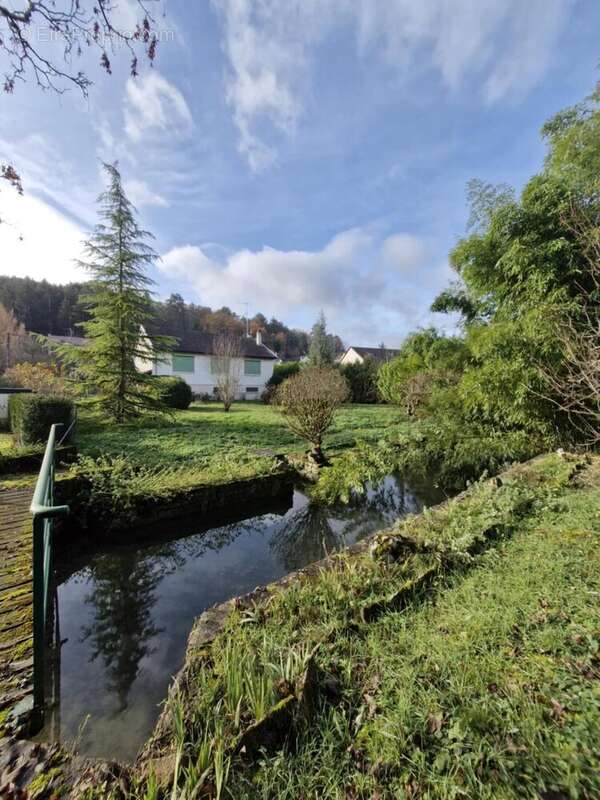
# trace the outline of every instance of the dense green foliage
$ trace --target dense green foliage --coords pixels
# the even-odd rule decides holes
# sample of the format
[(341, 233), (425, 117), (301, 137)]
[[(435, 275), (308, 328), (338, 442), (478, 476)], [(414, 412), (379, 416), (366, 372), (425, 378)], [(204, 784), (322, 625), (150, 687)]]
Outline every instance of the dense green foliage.
[(67, 398), (49, 395), (33, 394), (14, 394), (9, 397), (9, 420), (10, 428), (18, 446), (24, 446), (41, 443), (47, 440), (52, 424), (57, 423), (64, 425), (62, 434), (66, 434), (74, 419), (75, 411), (73, 401)]
[(190, 406), (193, 398), (193, 393), (189, 384), (182, 378), (178, 376), (159, 376), (155, 378), (160, 388), (162, 402), (170, 409), (185, 410)]
[[(152, 282), (145, 272), (157, 256), (145, 240), (151, 235), (139, 227), (135, 217), (135, 210), (125, 195), (118, 170), (112, 165), (104, 165), (109, 181), (108, 189), (99, 197), (101, 221), (85, 246), (86, 261), (81, 263), (93, 277), (87, 294), (83, 297), (90, 319), (81, 325), (89, 343), (83, 347), (65, 345), (56, 348), (62, 358), (77, 371), (77, 381), (94, 393), (94, 401), (110, 420), (121, 422), (134, 418), (145, 412), (158, 412), (164, 409), (161, 390), (154, 377), (138, 369), (138, 363), (153, 362), (155, 351), (148, 341), (140, 336), (141, 327), (152, 320), (154, 313), (149, 291)], [(161, 353), (168, 352), (173, 342), (165, 337), (154, 337), (154, 347)]]
[(0, 279), (0, 303), (14, 314), (18, 320), (28, 331), (44, 334), (54, 334), (67, 335), (76, 333), (76, 325), (88, 318), (78, 301), (85, 288), (85, 284), (77, 283), (58, 285), (45, 281), (37, 281), (33, 279), (2, 275)]
[(340, 454), (331, 465), (322, 470), (317, 484), (311, 492), (312, 498), (319, 503), (334, 504), (339, 501), (348, 502), (353, 495), (365, 492), (365, 481), (378, 481), (388, 474), (398, 472), (408, 475), (411, 479), (425, 481), (450, 492), (455, 492), (484, 474), (495, 474), (514, 461), (523, 461), (546, 449), (549, 442), (527, 431), (520, 430), (496, 432), (487, 426), (472, 427), (466, 430), (453, 424), (447, 417), (435, 418), (416, 421), (399, 429), (391, 430), (374, 446), (372, 442), (361, 442), (354, 448)]
[(350, 392), (350, 402), (355, 403), (375, 403), (379, 401), (380, 397), (378, 389), (378, 365), (374, 358), (367, 356), (362, 363), (358, 362), (341, 366), (341, 371), (348, 384)]
[(267, 383), (268, 386), (278, 386), (287, 378), (297, 374), (300, 370), (301, 366), (300, 362), (297, 361), (293, 362), (286, 362), (275, 364), (272, 376)]
[[(409, 413), (436, 420), (445, 429), (453, 428), (468, 439), (483, 434), (510, 437), (530, 434), (534, 442), (584, 443), (575, 414), (586, 415), (600, 426), (600, 399), (590, 390), (586, 409), (577, 408), (558, 391), (569, 350), (568, 333), (586, 321), (586, 330), (600, 330), (598, 248), (594, 249), (600, 229), (600, 203), (598, 169), (600, 146), (600, 113), (597, 93), (586, 102), (558, 114), (542, 129), (549, 146), (545, 167), (526, 184), (518, 199), (505, 185), (496, 187), (477, 181), (470, 182), (468, 193), (471, 206), (468, 235), (459, 241), (449, 257), (459, 279), (433, 301), (433, 311), (461, 314), (461, 336), (446, 337), (431, 329), (416, 332), (407, 338), (398, 358), (381, 368), (378, 388), (385, 399), (400, 405)], [(588, 368), (595, 370), (594, 358), (588, 358)], [(557, 335), (561, 323), (563, 335)]]
[(384, 400), (402, 406), (410, 416), (425, 408), (435, 390), (455, 384), (469, 357), (469, 352), (463, 340), (458, 337), (443, 337), (433, 327), (410, 334), (403, 344), (398, 356), (380, 367), (378, 378), (378, 389)]

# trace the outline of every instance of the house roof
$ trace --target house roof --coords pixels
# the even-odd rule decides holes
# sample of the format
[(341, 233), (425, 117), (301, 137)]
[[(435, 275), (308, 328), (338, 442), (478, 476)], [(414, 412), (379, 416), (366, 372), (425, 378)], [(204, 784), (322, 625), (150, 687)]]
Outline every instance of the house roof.
[(76, 336), (60, 335), (49, 335), (45, 338), (52, 342), (55, 342), (61, 344), (68, 344), (78, 346), (82, 346), (88, 343), (89, 340), (85, 337)]
[[(162, 329), (155, 325), (145, 326), (149, 336), (172, 336), (176, 341), (173, 352), (204, 355), (210, 355), (214, 353), (214, 345), (215, 335), (213, 334), (196, 331), (172, 333)], [(273, 360), (277, 360), (278, 356), (263, 344), (258, 345), (253, 337), (242, 337), (240, 341), (243, 357)]]
[(379, 363), (384, 363), (393, 359), (400, 353), (400, 349), (396, 349), (377, 347), (365, 347), (351, 346), (345, 351), (353, 350), (364, 359), (365, 358), (370, 357)]

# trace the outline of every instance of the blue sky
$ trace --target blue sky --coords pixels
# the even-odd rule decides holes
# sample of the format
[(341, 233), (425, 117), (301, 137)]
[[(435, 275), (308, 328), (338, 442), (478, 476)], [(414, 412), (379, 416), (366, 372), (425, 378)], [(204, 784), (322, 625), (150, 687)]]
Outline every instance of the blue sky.
[[(1, 272), (62, 282), (86, 277), (73, 262), (95, 217), (94, 199), (103, 186), (99, 159), (119, 162), (125, 184), (163, 259), (153, 271), (159, 297), (178, 290), (187, 300), (242, 312), (244, 306), (307, 328), (323, 307), (331, 328), (352, 345), (398, 344), (408, 330), (436, 319), (427, 311), (431, 300), (450, 278), (447, 253), (466, 228), (465, 183), (472, 177), (520, 186), (541, 166), (544, 150), (538, 131), (546, 117), (589, 94), (598, 77), (600, 3), (590, 0), (236, 0), (191, 3), (169, 0), (156, 20), (163, 36), (154, 68), (143, 65), (135, 81), (127, 75), (128, 58), (113, 57), (113, 76), (104, 75), (92, 59), (84, 63), (95, 83), (87, 101), (74, 90), (59, 97), (27, 84), (0, 98), (0, 161), (14, 163), (22, 173), (26, 194), (20, 199), (5, 186), (0, 191), (0, 216), (11, 224), (0, 225)], [(134, 3), (119, 2), (124, 27), (135, 19)]]

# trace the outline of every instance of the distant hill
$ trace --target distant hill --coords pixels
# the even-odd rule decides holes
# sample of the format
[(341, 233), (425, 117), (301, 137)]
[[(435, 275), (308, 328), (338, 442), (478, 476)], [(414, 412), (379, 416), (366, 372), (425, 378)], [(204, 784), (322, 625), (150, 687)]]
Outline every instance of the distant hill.
[[(43, 334), (76, 335), (81, 332), (78, 323), (86, 320), (87, 316), (80, 299), (85, 290), (85, 283), (58, 285), (26, 278), (0, 276), (0, 303), (7, 309), (30, 331)], [(209, 307), (185, 302), (182, 296), (174, 293), (166, 302), (156, 302), (157, 317), (176, 336), (178, 332), (196, 330), (214, 333), (225, 329), (244, 333), (246, 324), (243, 318), (226, 307), (214, 310)], [(264, 331), (263, 342), (285, 359), (299, 358), (308, 352), (309, 336), (305, 331), (290, 328), (275, 318), (268, 319), (260, 312), (248, 321), (252, 335), (258, 327)], [(340, 337), (334, 336), (336, 349), (340, 352), (344, 349)]]

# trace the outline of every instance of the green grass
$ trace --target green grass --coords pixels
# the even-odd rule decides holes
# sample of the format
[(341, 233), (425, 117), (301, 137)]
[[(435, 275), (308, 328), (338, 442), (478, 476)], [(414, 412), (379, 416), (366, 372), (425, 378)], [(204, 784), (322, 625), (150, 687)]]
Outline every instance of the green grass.
[(15, 450), (13, 441), (12, 434), (8, 432), (0, 432), (0, 455), (9, 455)]
[[(273, 454), (302, 452), (308, 446), (288, 430), (279, 412), (273, 407), (255, 403), (236, 403), (227, 414), (219, 403), (192, 404), (188, 410), (176, 412), (173, 422), (145, 422), (121, 425), (109, 425), (84, 410), (80, 414), (76, 443), (81, 454), (96, 456), (102, 454), (113, 456), (124, 454), (131, 463), (152, 467), (183, 466), (205, 469), (210, 480), (218, 480), (221, 474), (231, 477), (246, 475), (257, 465), (260, 473), (260, 461), (271, 461)], [(383, 435), (390, 426), (399, 424), (405, 417), (397, 408), (385, 406), (354, 405), (341, 408), (325, 442), (325, 449), (355, 444), (356, 438), (375, 440)]]
[[(594, 798), (600, 796), (600, 458), (583, 468), (583, 462), (553, 455), (516, 469), (498, 485), (488, 482), (473, 486), (465, 496), (398, 524), (388, 537), (381, 537), (378, 557), (336, 555), (333, 569), (291, 585), (254, 611), (233, 613), (226, 628), (200, 662), (186, 698), (179, 698), (177, 745), (183, 768), (207, 739), (225, 751), (228, 776), (222, 795), (240, 800), (316, 798), (342, 800), (365, 798)], [(234, 755), (238, 734), (256, 718), (257, 690), (273, 700), (273, 687), (294, 681), (314, 644), (322, 690), (334, 680), (335, 692), (322, 691), (316, 716), (300, 733), (296, 747), (271, 750), (249, 759)], [(384, 557), (399, 536), (411, 541), (394, 561)], [(421, 586), (418, 577), (433, 569), (437, 573), (433, 585)], [(391, 601), (403, 589), (404, 606)], [(378, 606), (379, 614), (367, 617), (364, 610)]]

